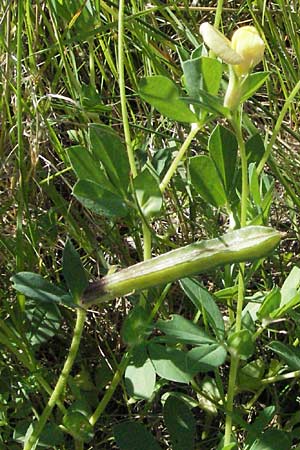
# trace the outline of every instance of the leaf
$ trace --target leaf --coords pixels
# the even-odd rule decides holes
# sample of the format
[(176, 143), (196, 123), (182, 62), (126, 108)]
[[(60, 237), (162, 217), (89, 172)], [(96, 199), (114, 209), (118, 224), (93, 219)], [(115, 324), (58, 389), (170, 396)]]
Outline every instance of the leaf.
[(194, 450), (195, 446), (196, 428), (196, 424), (195, 419), (190, 409), (185, 402), (171, 395), (167, 399), (165, 403), (163, 413), (166, 426), (169, 433), (172, 446), (172, 450)]
[(99, 162), (95, 159), (87, 149), (79, 145), (68, 148), (66, 151), (71, 163), (73, 169), (79, 179), (84, 179), (92, 181), (101, 185), (103, 183), (109, 183), (101, 167)]
[(255, 162), (257, 166), (259, 164), (265, 151), (265, 146), (262, 138), (259, 134), (255, 134), (246, 142), (245, 147), (247, 156), (248, 164)]
[(149, 399), (153, 393), (155, 387), (156, 377), (155, 371), (153, 366), (148, 356), (146, 349), (144, 345), (139, 345), (134, 348), (133, 355), (129, 364), (126, 369), (125, 374), (125, 383), (127, 390), (128, 394), (135, 399)]
[(56, 334), (58, 329), (60, 328), (62, 317), (59, 309), (55, 303), (47, 303), (45, 302), (36, 304), (36, 303), (32, 301), (27, 301), (26, 306), (25, 313), (27, 318), (30, 325), (29, 330), (26, 334), (27, 338), (29, 342), (32, 346), (39, 345), (45, 342)]
[(249, 98), (262, 86), (269, 76), (269, 72), (256, 72), (249, 75), (248, 76), (245, 80), (242, 86), (242, 92), (241, 96), (240, 103), (243, 103)]
[[(59, 447), (63, 446), (64, 442), (64, 434), (56, 424), (52, 423), (47, 423), (39, 436), (38, 445), (38, 449), (43, 448), (53, 448), (54, 445)], [(13, 431), (13, 439), (18, 442), (25, 443), (28, 432), (28, 435), (32, 433), (32, 423), (26, 420), (22, 421), (18, 420), (16, 424)]]
[(246, 448), (250, 448), (250, 445), (252, 445), (254, 441), (263, 431), (266, 426), (270, 423), (274, 416), (276, 412), (276, 410), (275, 406), (271, 405), (267, 407), (260, 411), (258, 416), (255, 420), (249, 427), (249, 431), (246, 438), (245, 443)]
[(199, 193), (202, 198), (212, 205), (218, 207), (222, 206), (226, 204), (226, 196), (222, 182), (219, 176), (216, 168), (211, 158), (205, 155), (201, 155), (190, 158), (190, 168), (191, 178), (192, 184), (195, 190)]
[(71, 410), (66, 413), (63, 418), (63, 425), (74, 438), (78, 440), (82, 441), (86, 443), (90, 442), (94, 436), (93, 427), (89, 422), (88, 418), (85, 415), (78, 411), (73, 411)]
[(277, 309), (279, 307), (281, 299), (281, 295), (280, 291), (278, 287), (274, 287), (268, 294), (265, 298), (258, 311), (257, 312), (257, 317), (261, 320), (267, 318), (269, 318), (271, 313)]
[(300, 303), (300, 294), (299, 290), (300, 284), (300, 268), (294, 266), (285, 281), (280, 291), (281, 299), (279, 308), (274, 311), (270, 314), (272, 318), (277, 318), (282, 316), (290, 309), (294, 307)]
[(222, 99), (205, 91), (201, 88), (200, 93), (201, 98), (200, 99), (192, 97), (185, 97), (180, 99), (187, 104), (197, 105), (201, 106), (204, 110), (209, 112), (215, 115), (220, 115), (226, 117), (224, 118), (230, 119), (230, 112), (229, 108), (225, 107), (223, 103)]
[(254, 442), (250, 449), (251, 450), (291, 450), (291, 437), (288, 433), (281, 430), (275, 429), (271, 429), (266, 431), (258, 438)]
[(143, 213), (146, 218), (151, 218), (159, 214), (161, 210), (163, 202), (158, 180), (154, 177), (147, 167), (134, 178), (133, 183), (138, 203)]
[(162, 341), (170, 343), (178, 343), (199, 345), (204, 344), (211, 343), (215, 343), (215, 340), (208, 335), (207, 333), (192, 322), (179, 315), (173, 314), (170, 320), (165, 320), (159, 319), (156, 324), (156, 327), (161, 331), (166, 334), (166, 338), (158, 338)]
[(189, 368), (195, 375), (200, 372), (203, 373), (210, 371), (214, 371), (217, 367), (221, 366), (225, 362), (227, 354), (226, 348), (222, 345), (218, 344), (213, 344), (211, 345), (203, 345), (199, 347), (194, 348), (187, 353), (187, 363)]
[(289, 302), (292, 298), (294, 298), (297, 293), (300, 286), (300, 268), (296, 266), (294, 266), (283, 284), (283, 285), (281, 289), (281, 302), (280, 306), (282, 306)]
[(79, 255), (76, 251), (70, 239), (67, 239), (64, 249), (63, 256), (63, 273), (66, 283), (76, 302), (81, 296), (84, 291), (88, 285), (88, 280)]
[(123, 198), (110, 191), (107, 190), (100, 185), (88, 180), (79, 180), (75, 185), (73, 189), (73, 195), (87, 208), (98, 214), (104, 215), (108, 217), (123, 217), (127, 215), (129, 211), (126, 205), (123, 200)]
[(156, 344), (151, 343), (148, 348), (149, 348), (149, 355), (156, 372), (159, 376), (167, 380), (183, 383), (189, 383), (193, 377), (195, 373), (189, 371), (186, 366), (186, 353), (177, 349)]
[(238, 355), (241, 360), (247, 360), (254, 352), (254, 344), (252, 338), (252, 333), (248, 329), (244, 329), (233, 333), (228, 337), (228, 343), (229, 351), (233, 354)]
[(262, 202), (261, 194), (260, 190), (259, 179), (256, 168), (256, 164), (254, 163), (250, 163), (248, 168), (249, 178), (249, 187), (252, 199), (257, 207), (261, 208)]
[(152, 324), (149, 324), (149, 311), (140, 305), (136, 305), (129, 313), (123, 323), (121, 333), (122, 338), (127, 345), (133, 346), (141, 344), (152, 330)]
[(234, 177), (236, 169), (237, 151), (238, 147), (236, 138), (232, 132), (220, 125), (217, 125), (211, 134), (208, 145), (210, 155), (217, 169), (219, 176), (223, 183), (223, 185), (228, 199), (234, 182)]
[(223, 318), (213, 298), (206, 289), (203, 288), (196, 280), (189, 278), (185, 278), (179, 281), (181, 287), (187, 296), (192, 302), (198, 310), (198, 311), (202, 312), (203, 307), (208, 317), (208, 322), (214, 331), (215, 335), (220, 339), (224, 339), (225, 330)]
[(181, 122), (196, 123), (198, 119), (196, 115), (194, 114), (186, 103), (180, 99), (179, 91), (176, 85), (169, 79), (163, 76), (159, 75), (155, 76), (144, 78), (139, 82), (139, 96), (149, 103), (163, 115), (171, 119)]
[(106, 172), (107, 177), (114, 187), (121, 193), (126, 193), (128, 188), (130, 170), (127, 153), (124, 145), (117, 134), (108, 126), (100, 124), (89, 124), (89, 138), (91, 151), (95, 159), (101, 161), (102, 164)]
[(261, 380), (264, 374), (265, 370), (265, 365), (262, 359), (257, 359), (250, 362), (244, 366), (239, 369), (238, 374), (237, 382), (239, 390), (244, 390), (251, 391), (255, 393), (261, 386)]
[(201, 56), (201, 57), (189, 59), (183, 62), (182, 65), (184, 76), (185, 85), (188, 93), (191, 97), (200, 98), (200, 90), (206, 91), (215, 96), (218, 92), (221, 80), (222, 74), (222, 64), (216, 59)]
[(71, 298), (67, 296), (66, 292), (57, 286), (52, 284), (43, 278), (41, 275), (29, 272), (20, 272), (12, 277), (11, 276), (11, 280), (14, 284), (13, 287), (19, 292), (23, 294), (27, 297), (37, 301), (46, 302), (53, 302), (71, 304)]
[(272, 341), (268, 346), (271, 350), (277, 354), (289, 367), (290, 369), (295, 370), (300, 370), (300, 349), (292, 346), (281, 343), (282, 342)]
[(117, 444), (121, 450), (161, 450), (161, 448), (153, 436), (148, 431), (144, 425), (140, 423), (132, 422), (124, 422), (116, 425), (113, 429), (113, 433)]

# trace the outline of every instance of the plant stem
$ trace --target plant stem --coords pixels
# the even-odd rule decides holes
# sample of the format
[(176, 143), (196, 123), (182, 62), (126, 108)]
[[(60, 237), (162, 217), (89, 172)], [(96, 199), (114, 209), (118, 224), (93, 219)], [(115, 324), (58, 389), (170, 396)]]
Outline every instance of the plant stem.
[(73, 334), (73, 336), (68, 355), (58, 380), (54, 389), (43, 412), (34, 428), (32, 433), (28, 440), (25, 444), (23, 450), (30, 450), (35, 447), (37, 441), (54, 407), (62, 393), (66, 385), (69, 374), (73, 366), (78, 350), (85, 321), (86, 315), (87, 314), (85, 310), (78, 308), (77, 313), (76, 322)]
[[(232, 121), (232, 126), (235, 132), (238, 143), (241, 161), (242, 173), (242, 189), (241, 200), (240, 227), (242, 228), (246, 226), (247, 209), (248, 193), (249, 189), (248, 184), (248, 173), (247, 160), (245, 148), (245, 145), (242, 134), (241, 117), (241, 111), (237, 111), (234, 115)], [(232, 416), (234, 404), (234, 400), (236, 380), (239, 363), (239, 358), (238, 354), (232, 354), (231, 359), (227, 396), (225, 429), (224, 446), (231, 444), (232, 426)], [(236, 315), (235, 322), (235, 331), (238, 332), (242, 329), (242, 312), (243, 308), (245, 287), (244, 278), (245, 264), (241, 262), (238, 279), (238, 294)]]
[(135, 163), (134, 154), (131, 140), (126, 101), (125, 83), (124, 70), (124, 0), (120, 0), (119, 3), (118, 26), (118, 60), (119, 82), (120, 95), (123, 125), (126, 145), (130, 167), (133, 178), (137, 177), (137, 171)]
[(178, 153), (168, 170), (160, 184), (160, 189), (162, 193), (164, 192), (169, 182), (176, 171), (178, 166), (187, 150), (189, 147), (193, 139), (201, 128), (201, 124), (193, 124), (189, 133), (181, 147)]
[(114, 375), (110, 385), (94, 413), (90, 418), (89, 421), (93, 427), (97, 421), (100, 417), (113, 395), (121, 380), (126, 368), (131, 356), (131, 352), (129, 352), (124, 355), (118, 368)]
[(149, 228), (148, 224), (143, 220), (142, 225), (144, 242), (143, 243), (143, 257), (144, 261), (152, 258), (152, 246), (151, 231)]
[(217, 28), (218, 30), (221, 21), (221, 17), (223, 9), (223, 0), (218, 0), (217, 5), (215, 16), (214, 24), (215, 28)]

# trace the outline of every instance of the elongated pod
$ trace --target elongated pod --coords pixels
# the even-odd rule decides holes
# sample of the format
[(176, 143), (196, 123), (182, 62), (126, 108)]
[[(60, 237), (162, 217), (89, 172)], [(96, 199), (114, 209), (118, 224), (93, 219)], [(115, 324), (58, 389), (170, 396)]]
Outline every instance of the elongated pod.
[(82, 296), (81, 305), (86, 308), (92, 304), (105, 302), (138, 290), (146, 289), (157, 285), (170, 282), (206, 271), (218, 266), (233, 263), (248, 261), (266, 256), (279, 244), (281, 237), (280, 233), (271, 228), (262, 226), (251, 226), (235, 230), (215, 239), (200, 241), (166, 253), (147, 261), (141, 262), (110, 275), (105, 276), (101, 279), (90, 284)]

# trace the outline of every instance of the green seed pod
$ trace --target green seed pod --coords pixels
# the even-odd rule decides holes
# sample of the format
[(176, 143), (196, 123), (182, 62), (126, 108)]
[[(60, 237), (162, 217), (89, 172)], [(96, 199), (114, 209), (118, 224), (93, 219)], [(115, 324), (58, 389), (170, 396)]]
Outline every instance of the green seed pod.
[(194, 243), (142, 262), (121, 270), (111, 275), (106, 275), (101, 279), (91, 283), (85, 291), (81, 299), (81, 306), (86, 307), (96, 303), (102, 303), (138, 290), (146, 289), (157, 285), (166, 283), (207, 271), (221, 265), (254, 260), (265, 256), (273, 250), (279, 244), (281, 237), (280, 233), (271, 228), (260, 226), (249, 226), (228, 233), (218, 238)]

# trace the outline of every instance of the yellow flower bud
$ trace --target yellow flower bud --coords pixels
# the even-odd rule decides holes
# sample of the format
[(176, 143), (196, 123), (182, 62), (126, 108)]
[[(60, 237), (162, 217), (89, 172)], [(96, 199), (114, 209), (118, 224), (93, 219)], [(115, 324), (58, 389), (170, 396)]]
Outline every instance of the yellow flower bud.
[(201, 25), (199, 31), (202, 36), (205, 43), (214, 53), (217, 56), (221, 58), (228, 64), (238, 64), (242, 63), (243, 59), (239, 54), (232, 49), (231, 42), (220, 32), (213, 26), (206, 22)]
[(263, 58), (265, 47), (264, 41), (260, 37), (258, 32), (255, 27), (251, 26), (245, 26), (235, 31), (232, 37), (231, 41), (231, 45), (232, 49), (242, 57), (243, 61), (237, 65), (234, 65), (235, 73), (239, 76), (247, 75), (251, 71), (253, 67), (257, 65)]

